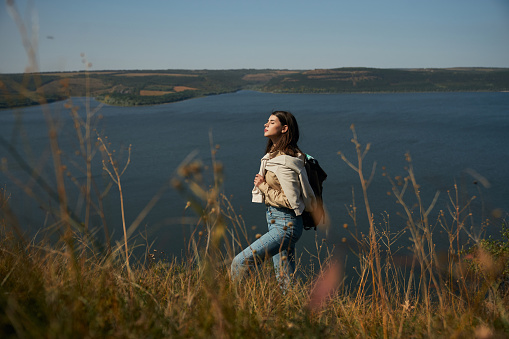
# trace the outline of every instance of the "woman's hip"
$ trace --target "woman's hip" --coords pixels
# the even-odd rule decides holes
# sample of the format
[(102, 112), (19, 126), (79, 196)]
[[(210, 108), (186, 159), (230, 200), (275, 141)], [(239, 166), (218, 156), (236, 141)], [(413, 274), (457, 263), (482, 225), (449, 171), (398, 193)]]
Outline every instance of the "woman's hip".
[(292, 236), (296, 240), (301, 236), (303, 228), (302, 216), (297, 216), (293, 210), (287, 208), (281, 207), (267, 206), (266, 216), (269, 230), (276, 229)]

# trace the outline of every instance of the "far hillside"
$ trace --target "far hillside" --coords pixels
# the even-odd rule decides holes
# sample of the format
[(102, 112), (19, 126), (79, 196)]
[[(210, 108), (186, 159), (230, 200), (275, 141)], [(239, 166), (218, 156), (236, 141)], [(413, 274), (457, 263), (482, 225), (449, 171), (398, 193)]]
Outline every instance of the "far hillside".
[(28, 74), (0, 74), (0, 108), (25, 106), (65, 99), (71, 96), (91, 96), (107, 104), (126, 106), (162, 104), (194, 98), (243, 90), (253, 90), (278, 93), (360, 93), (383, 92), (433, 92), (456, 91), (509, 91), (509, 69), (501, 68), (409, 69), (343, 68), (331, 69), (299, 70), (259, 70), (249, 69), (227, 70), (139, 70), (119, 71), (63, 72)]
[(454, 69), (383, 69), (361, 68), (342, 68), (340, 69), (320, 69), (301, 72), (273, 78), (264, 85), (263, 90), (272, 92), (295, 93), (348, 93), (371, 92), (432, 92), (455, 91), (507, 91), (509, 86), (509, 69), (460, 68)]

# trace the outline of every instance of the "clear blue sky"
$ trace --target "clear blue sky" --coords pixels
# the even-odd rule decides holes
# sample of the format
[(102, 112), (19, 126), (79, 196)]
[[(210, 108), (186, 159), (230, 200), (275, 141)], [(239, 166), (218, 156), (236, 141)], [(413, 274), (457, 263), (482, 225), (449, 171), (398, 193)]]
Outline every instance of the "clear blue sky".
[[(228, 69), (247, 68), (304, 69), (350, 67), (406, 68), (451, 67), (509, 67), (509, 0), (338, 0), (332, 1), (268, 0), (159, 0), (80, 0), (18, 0), (16, 5), (29, 29), (35, 26), (38, 34), (38, 63), (41, 71), (72, 71), (85, 69), (80, 53), (84, 53), (92, 65), (91, 70), (122, 69)], [(23, 72), (27, 64), (27, 59), (20, 36), (3, 0), (0, 9), (0, 73)], [(32, 13), (37, 13), (37, 21), (33, 20)]]

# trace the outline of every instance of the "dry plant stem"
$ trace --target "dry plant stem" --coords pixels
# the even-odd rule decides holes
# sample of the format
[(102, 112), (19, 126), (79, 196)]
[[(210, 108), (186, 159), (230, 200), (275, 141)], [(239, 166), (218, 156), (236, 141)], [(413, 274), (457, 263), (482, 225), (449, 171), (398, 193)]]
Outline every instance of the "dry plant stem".
[[(477, 241), (464, 227), (465, 221), (468, 215), (463, 218), (462, 219), (462, 215), (469, 206), (472, 200), (475, 199), (475, 196), (466, 203), (464, 207), (460, 209), (459, 192), (457, 184), (455, 182), (454, 187), (455, 198), (453, 199), (450, 192), (448, 192), (449, 199), (453, 208), (453, 212), (448, 205), (449, 212), (453, 220), (452, 228), (448, 230), (450, 245), (450, 258), (458, 258), (461, 251), (460, 240), (460, 230), (466, 232), (469, 237), (474, 240)], [(467, 287), (463, 279), (461, 279), (461, 291), (464, 296), (470, 303), (470, 299)], [(462, 264), (457, 266), (459, 277), (463, 277), (465, 273)], [(454, 238), (456, 241), (456, 249), (454, 249)], [(451, 279), (455, 275), (451, 273)], [(452, 286), (452, 279), (449, 285)], [(453, 230), (457, 230), (454, 232)], [(444, 222), (445, 224), (445, 217)], [(452, 273), (452, 267), (451, 270)]]
[(9, 224), (16, 234), (16, 238), (23, 248), (27, 248), (27, 243), (25, 239), (20, 225), (15, 214), (11, 209), (8, 202), (10, 198), (10, 194), (8, 195), (4, 187), (0, 195), (0, 210), (2, 213), (2, 219), (0, 219), (0, 227), (2, 227)]
[(17, 26), (21, 36), (23, 45), (29, 60), (29, 67), (28, 71), (34, 73), (38, 71), (37, 60), (37, 47), (38, 35), (37, 28), (34, 24), (32, 31), (32, 39), (30, 39), (25, 25), (17, 9), (13, 0), (7, 0), (6, 2), (9, 13), (13, 19)]
[(103, 169), (109, 174), (111, 178), (118, 188), (120, 200), (122, 222), (124, 237), (125, 252), (126, 264), (129, 279), (132, 280), (132, 274), (129, 262), (128, 240), (127, 233), (125, 218), (123, 198), (122, 188), (121, 183), (121, 177), (129, 165), (130, 164), (131, 146), (129, 146), (128, 153), (128, 159), (122, 171), (120, 171), (115, 161), (114, 161), (112, 153), (108, 149), (102, 138), (98, 136), (98, 139), (102, 145), (103, 148), (108, 157), (111, 168), (112, 166), (113, 174), (106, 164), (106, 163), (103, 159)]
[(211, 214), (213, 221), (210, 231), (212, 232), (212, 243), (215, 252), (219, 252), (219, 245), (222, 239), (226, 239), (225, 235), (226, 231), (226, 226), (222, 216), (221, 209), (220, 199), (223, 181), (223, 174), (222, 165), (216, 159), (216, 155), (219, 145), (214, 146), (212, 130), (209, 130), (209, 140), (212, 163), (214, 182), (214, 187), (210, 190), (209, 189), (210, 195), (208, 199), (211, 205)]
[[(97, 188), (93, 182), (92, 175), (92, 160), (95, 155), (96, 150), (93, 147), (91, 137), (92, 123), (92, 119), (97, 111), (102, 107), (102, 103), (98, 108), (93, 111), (90, 110), (88, 102), (89, 98), (87, 98), (86, 116), (85, 120), (81, 119), (77, 111), (78, 108), (72, 104), (71, 98), (68, 105), (71, 109), (71, 114), (73, 118), (77, 135), (80, 145), (81, 154), (85, 162), (85, 169), (84, 173), (86, 177), (86, 182), (83, 188), (80, 186), (86, 201), (85, 206), (85, 214), (84, 227), (86, 233), (89, 229), (91, 210), (94, 204), (92, 200), (92, 186)], [(74, 165), (79, 168), (78, 164)], [(104, 233), (107, 233), (106, 228)], [(87, 72), (87, 78), (88, 76), (88, 70)], [(82, 130), (84, 127), (84, 133)]]
[(170, 185), (166, 184), (161, 186), (161, 187), (158, 191), (151, 199), (131, 224), (127, 230), (127, 235), (128, 239), (132, 235), (152, 209), (161, 198), (166, 191), (169, 187), (169, 186)]
[[(67, 228), (67, 231), (70, 232), (72, 230), (70, 229), (69, 216), (67, 206), (67, 197), (64, 180), (64, 172), (62, 164), (60, 148), (58, 142), (58, 132), (56, 127), (56, 123), (51, 115), (51, 113), (45, 104), (45, 100), (41, 100), (40, 104), (43, 105), (43, 110), (47, 123), (50, 142), (50, 147), (52, 152), (53, 160), (55, 171), (57, 187), (57, 192), (59, 197), (61, 218), (63, 223)], [(36, 82), (40, 84), (40, 80)], [(68, 233), (67, 236), (71, 236)]]
[(355, 190), (352, 185), (352, 204), (350, 209), (345, 205), (348, 214), (353, 222), (355, 233), (349, 231), (350, 234), (354, 239), (358, 247), (358, 255), (360, 268), (358, 272), (360, 279), (355, 300), (356, 304), (360, 305), (362, 301), (365, 296), (365, 289), (368, 282), (367, 278), (369, 269), (366, 264), (363, 254), (365, 250), (363, 247), (363, 239), (360, 238), (358, 232), (357, 213), (357, 209), (355, 201)]
[(226, 206), (226, 212), (223, 208), (223, 215), (229, 220), (233, 223), (233, 230), (228, 230), (232, 238), (231, 242), (230, 262), (235, 255), (235, 250), (236, 244), (241, 248), (242, 246), (240, 242), (241, 237), (239, 233), (239, 228), (243, 238), (247, 243), (249, 240), (246, 228), (245, 223), (241, 216), (236, 214), (232, 205), (228, 198), (222, 194), (222, 201)]
[[(21, 94), (38, 101), (41, 105), (47, 103), (41, 88), (41, 80), (38, 70), (37, 59), (36, 57), (38, 28), (34, 9), (32, 20), (36, 23), (32, 25), (32, 34), (30, 39), (26, 27), (22, 20), (16, 7), (14, 1), (7, 1), (7, 7), (11, 15), (18, 27), (29, 61), (29, 65), (22, 84), (15, 86)], [(64, 180), (65, 167), (62, 161), (62, 153), (59, 147), (58, 140), (58, 123), (54, 118), (46, 104), (42, 108), (48, 127), (51, 153), (53, 157), (57, 186), (57, 191), (53, 194), (52, 189), (48, 189), (48, 185), (41, 186), (58, 201), (61, 215), (60, 221), (66, 228), (65, 234), (67, 238), (71, 231), (71, 225), (81, 227), (77, 217), (71, 211), (68, 206), (68, 202)], [(71, 110), (78, 130), (79, 126), (84, 126), (85, 132), (85, 137), (79, 129), (78, 134), (83, 155), (86, 159), (86, 172), (87, 182), (85, 188), (84, 196), (86, 201), (86, 208), (84, 228), (86, 235), (88, 232), (92, 202), (91, 197), (92, 175), (91, 170), (91, 163), (93, 155), (93, 150), (91, 136), (91, 119), (100, 107), (93, 111), (90, 110), (89, 101), (90, 95), (90, 85), (88, 71), (89, 64), (87, 64), (86, 80), (87, 98), (87, 117), (85, 122), (81, 121), (74, 108)], [(26, 89), (30, 78), (33, 78), (37, 89), (33, 94)], [(32, 179), (40, 184), (44, 183), (37, 173), (36, 169), (33, 168)], [(105, 225), (105, 232), (108, 233)], [(86, 148), (82, 145), (86, 144)], [(109, 238), (108, 234), (105, 235)]]
[[(67, 196), (64, 181), (64, 172), (61, 157), (61, 151), (58, 144), (58, 137), (57, 125), (51, 114), (49, 108), (45, 104), (46, 100), (42, 92), (38, 97), (39, 104), (41, 104), (48, 128), (49, 139), (56, 179), (60, 214), (60, 218), (65, 230), (65, 234), (64, 239), (67, 244), (70, 257), (73, 258), (71, 240), (72, 234), (70, 218), (67, 206)], [(37, 26), (33, 24), (31, 38), (29, 39), (28, 33), (25, 25), (13, 1), (11, 0), (6, 2), (8, 10), (18, 27), (27, 56), (29, 60), (29, 67), (28, 71), (32, 74), (36, 87), (41, 91), (41, 80), (36, 56), (38, 36)]]
[[(416, 182), (412, 166), (410, 163), (409, 175), (417, 197), (419, 202), (419, 206), (421, 209), (421, 215), (422, 220), (418, 221), (422, 226), (423, 235), (419, 236), (419, 229), (412, 215), (413, 215), (406, 203), (403, 201), (403, 197), (395, 191), (395, 194), (398, 198), (399, 203), (403, 206), (407, 215), (409, 223), (409, 228), (416, 246), (417, 254), (425, 270), (429, 272), (430, 278), (433, 282), (438, 290), (441, 286), (435, 277), (433, 270), (433, 265), (428, 258), (432, 260), (436, 257), (433, 244), (431, 237), (431, 232), (428, 221), (428, 215), (436, 202), (438, 195), (436, 195), (433, 201), (425, 213), (423, 213), (423, 207), (419, 192), (419, 186)], [(429, 249), (429, 253), (428, 255), (424, 249), (423, 239), (427, 240)], [(441, 306), (443, 306), (442, 294), (443, 294), (440, 290), (438, 294)], [(427, 291), (425, 288), (425, 292), (427, 295)], [(397, 187), (394, 184), (393, 187)]]
[[(438, 268), (437, 257), (432, 237), (432, 232), (429, 223), (429, 215), (437, 201), (439, 194), (437, 191), (433, 200), (428, 208), (424, 208), (422, 200), (420, 196), (420, 187), (417, 183), (414, 173), (410, 155), (408, 152), (405, 156), (408, 163), (408, 176), (405, 180), (403, 187), (400, 191), (397, 184), (389, 177), (392, 186), (392, 190), (397, 199), (398, 203), (403, 207), (406, 215), (408, 228), (411, 234), (414, 245), (414, 252), (417, 257), (421, 268), (421, 272), (426, 272), (429, 277), (429, 282), (425, 274), (421, 274), (420, 284), (420, 289), (423, 294), (423, 299), (427, 310), (428, 332), (430, 335), (432, 318), (430, 288), (432, 283), (437, 290), (437, 295), (441, 309), (445, 309), (444, 292), (443, 280), (438, 270), (438, 278), (435, 276), (434, 267)], [(403, 198), (407, 188), (411, 184), (418, 202), (419, 211), (418, 220), (416, 220), (412, 211)], [(445, 320), (443, 320), (444, 326), (446, 326)], [(426, 252), (426, 245), (428, 249)]]
[(92, 159), (92, 151), (91, 128), (91, 123), (92, 113), (90, 109), (90, 82), (88, 69), (85, 75), (86, 77), (86, 117), (85, 130), (86, 152), (85, 154), (86, 158), (86, 194), (85, 192), (86, 200), (85, 227), (86, 232), (88, 230), (90, 217), (91, 195), (92, 171), (91, 165)]
[(355, 145), (357, 157), (357, 166), (353, 165), (343, 154), (340, 154), (343, 161), (349, 165), (354, 171), (358, 173), (362, 188), (364, 200), (370, 228), (370, 258), (375, 258), (375, 265), (370, 261), (373, 283), (373, 288), (376, 293), (375, 296), (377, 300), (381, 301), (384, 333), (384, 337), (387, 337), (387, 318), (388, 308), (386, 292), (383, 283), (380, 256), (374, 224), (373, 216), (370, 207), (367, 191), (375, 173), (376, 163), (373, 166), (370, 178), (366, 180), (363, 173), (363, 160), (370, 148), (370, 144), (367, 144), (363, 152), (361, 150), (361, 145), (358, 141), (357, 135), (353, 124), (351, 128), (353, 135), (352, 143)]
[[(85, 192), (86, 202), (85, 225), (85, 230), (88, 231), (90, 219), (92, 201), (91, 192), (93, 183), (92, 168), (92, 160), (95, 154), (94, 145), (91, 134), (92, 130), (92, 120), (97, 112), (105, 105), (102, 103), (92, 111), (90, 107), (90, 77), (89, 70), (90, 64), (85, 61), (86, 67), (85, 77), (86, 85), (86, 99), (85, 103), (86, 109), (86, 119), (83, 124), (85, 131), (84, 140), (80, 140), (80, 144), (85, 144), (82, 151), (86, 164), (86, 187)], [(105, 222), (104, 224), (106, 234), (108, 233)], [(108, 242), (108, 248), (110, 245), (108, 240)]]

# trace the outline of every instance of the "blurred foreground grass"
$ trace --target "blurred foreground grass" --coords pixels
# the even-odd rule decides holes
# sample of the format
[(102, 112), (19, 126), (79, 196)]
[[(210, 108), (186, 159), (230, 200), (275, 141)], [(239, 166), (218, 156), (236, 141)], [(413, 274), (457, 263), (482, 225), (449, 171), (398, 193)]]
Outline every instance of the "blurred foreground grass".
[[(388, 296), (385, 311), (371, 293), (360, 293), (356, 286), (331, 290), (341, 272), (333, 265), (325, 265), (317, 275), (305, 281), (299, 281), (284, 294), (280, 290), (268, 264), (261, 267), (259, 274), (248, 277), (241, 285), (231, 285), (227, 268), (208, 262), (199, 265), (196, 260), (175, 261), (155, 258), (157, 254), (148, 255), (148, 262), (132, 263), (131, 279), (125, 270), (125, 263), (86, 249), (86, 244), (76, 235), (78, 254), (74, 258), (69, 256), (63, 244), (24, 243), (2, 224), (0, 254), (0, 337), (5, 338), (119, 338), (212, 337), (231, 338), (235, 337), (360, 338), (384, 337), (415, 338), (427, 337), (440, 338), (481, 338), (504, 337), (509, 333), (508, 296), (484, 295), (476, 302), (476, 291), (470, 290), (471, 298), (462, 297), (457, 291), (447, 290), (448, 300), (441, 305), (436, 300), (436, 295), (430, 295), (430, 305), (415, 294), (406, 300), (386, 282)], [(384, 328), (383, 317), (385, 312), (390, 317)]]

